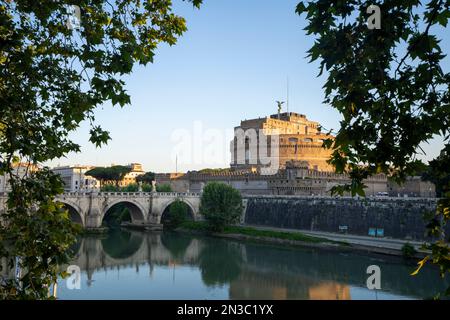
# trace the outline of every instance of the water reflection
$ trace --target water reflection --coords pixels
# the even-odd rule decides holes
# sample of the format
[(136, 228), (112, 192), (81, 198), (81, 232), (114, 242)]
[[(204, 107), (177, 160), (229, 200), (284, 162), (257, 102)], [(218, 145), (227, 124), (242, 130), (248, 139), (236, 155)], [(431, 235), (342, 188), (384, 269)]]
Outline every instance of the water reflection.
[[(118, 230), (102, 237), (85, 237), (80, 239), (76, 247), (77, 251), (72, 263), (78, 265), (83, 271), (82, 278), (84, 282), (81, 290), (68, 290), (62, 280), (59, 286), (59, 298), (67, 299), (262, 299), (369, 299), (428, 298), (448, 285), (439, 280), (437, 271), (426, 269), (414, 278), (407, 274), (415, 267), (403, 264), (401, 260), (316, 250), (280, 247), (232, 241), (223, 239), (194, 236), (170, 232), (158, 233), (144, 233)], [(365, 288), (367, 276), (366, 267), (372, 264), (380, 265), (382, 273), (382, 290), (375, 292)]]
[(243, 253), (240, 251), (243, 249), (242, 245), (234, 242), (220, 241), (207, 241), (200, 251), (198, 265), (201, 271), (202, 279), (206, 286), (225, 285), (235, 280), (241, 275), (243, 264)]
[(174, 233), (166, 232), (161, 234), (160, 233), (161, 242), (164, 247), (171, 253), (173, 259), (178, 260), (183, 259), (187, 249), (190, 245), (192, 241), (191, 237), (184, 234), (178, 233)]
[(114, 259), (126, 259), (132, 256), (141, 248), (144, 238), (143, 234), (134, 232), (123, 232), (119, 229), (111, 229), (109, 234), (106, 238), (101, 240), (103, 251), (110, 257)]

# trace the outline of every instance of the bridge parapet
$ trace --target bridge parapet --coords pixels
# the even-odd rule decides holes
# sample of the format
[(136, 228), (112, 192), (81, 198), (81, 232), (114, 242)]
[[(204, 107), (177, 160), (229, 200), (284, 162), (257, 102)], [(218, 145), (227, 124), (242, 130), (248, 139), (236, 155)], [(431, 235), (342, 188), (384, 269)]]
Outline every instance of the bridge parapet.
[(100, 192), (99, 191), (98, 196), (102, 196), (121, 197), (147, 197), (145, 198), (151, 197), (152, 193), (148, 192)]
[(123, 196), (128, 197), (133, 196), (131, 197), (142, 196), (142, 197), (159, 196), (176, 197), (183, 196), (198, 197), (202, 194), (194, 192), (65, 192), (58, 197), (69, 196), (74, 196), (78, 197), (83, 196)]
[(200, 197), (201, 194), (200, 193), (188, 192), (158, 192), (153, 194), (157, 196), (170, 197)]

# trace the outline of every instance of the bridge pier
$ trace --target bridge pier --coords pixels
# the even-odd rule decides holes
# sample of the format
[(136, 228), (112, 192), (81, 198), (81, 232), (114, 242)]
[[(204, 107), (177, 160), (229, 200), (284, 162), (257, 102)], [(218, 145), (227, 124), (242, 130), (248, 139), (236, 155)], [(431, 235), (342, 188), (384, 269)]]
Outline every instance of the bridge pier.
[(91, 229), (96, 228), (100, 228), (102, 223), (100, 214), (88, 214), (86, 217), (85, 224), (85, 228)]

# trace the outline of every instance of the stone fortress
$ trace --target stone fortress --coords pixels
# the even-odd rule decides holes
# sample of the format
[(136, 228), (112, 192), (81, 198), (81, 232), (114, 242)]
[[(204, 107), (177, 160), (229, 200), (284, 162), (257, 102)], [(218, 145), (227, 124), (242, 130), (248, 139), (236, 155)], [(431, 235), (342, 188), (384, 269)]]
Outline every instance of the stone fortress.
[[(334, 136), (322, 133), (321, 126), (318, 122), (308, 120), (305, 115), (292, 112), (272, 114), (268, 117), (241, 121), (240, 126), (235, 127), (235, 136), (230, 145), (231, 161), (229, 170), (207, 173), (192, 171), (185, 173), (178, 173), (156, 174), (156, 184), (169, 184), (174, 192), (200, 192), (206, 183), (213, 181), (222, 182), (230, 185), (237, 189), (244, 195), (274, 195), (329, 196), (332, 186), (345, 184), (350, 181), (349, 177), (343, 174), (336, 174), (331, 166), (327, 162), (331, 155), (331, 150), (322, 147), (324, 140), (329, 139), (333, 140)], [(379, 174), (364, 180), (366, 196), (386, 195), (408, 197), (435, 197), (435, 187), (432, 183), (421, 181), (420, 177), (409, 178), (405, 184), (401, 187), (390, 181), (384, 174)], [(267, 143), (266, 153), (270, 156), (277, 156), (278, 168), (276, 173), (271, 175), (261, 174), (261, 170), (266, 165), (260, 158), (261, 153), (259, 149), (263, 143)], [(274, 140), (278, 148), (278, 152), (274, 154), (273, 145)], [(252, 139), (256, 139), (256, 148), (252, 146)], [(263, 133), (265, 141), (260, 142)]]
[[(306, 161), (311, 169), (322, 171), (332, 171), (332, 167), (327, 162), (331, 155), (331, 150), (322, 147), (324, 140), (329, 139), (333, 140), (334, 136), (325, 134), (321, 132), (321, 125), (317, 122), (308, 120), (305, 115), (292, 112), (287, 112), (270, 115), (269, 117), (241, 121), (241, 125), (235, 128), (235, 136), (231, 144), (231, 168), (238, 170), (243, 169), (249, 169), (254, 172), (261, 168), (264, 164), (261, 160), (261, 150), (259, 150), (262, 142), (259, 135), (252, 135), (252, 132), (261, 133), (266, 137), (268, 154), (273, 150), (272, 144), (274, 140), (279, 151), (276, 154), (280, 170), (286, 168), (286, 163), (293, 161)], [(241, 139), (237, 132), (242, 132), (245, 140)], [(253, 142), (256, 148), (250, 148)], [(256, 142), (251, 140), (256, 138)]]

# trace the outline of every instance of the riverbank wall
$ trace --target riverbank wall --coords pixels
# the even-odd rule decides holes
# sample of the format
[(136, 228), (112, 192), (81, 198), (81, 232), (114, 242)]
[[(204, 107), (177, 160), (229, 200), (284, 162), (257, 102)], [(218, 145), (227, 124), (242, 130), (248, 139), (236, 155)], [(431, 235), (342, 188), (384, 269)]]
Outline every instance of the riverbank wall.
[[(344, 233), (363, 236), (386, 237), (410, 240), (431, 240), (426, 235), (426, 221), (423, 213), (436, 211), (437, 199), (429, 198), (385, 198), (315, 197), (287, 196), (246, 196), (245, 200), (243, 220), (243, 224), (265, 226), (290, 229)], [(446, 234), (450, 234), (450, 225), (447, 225)]]

